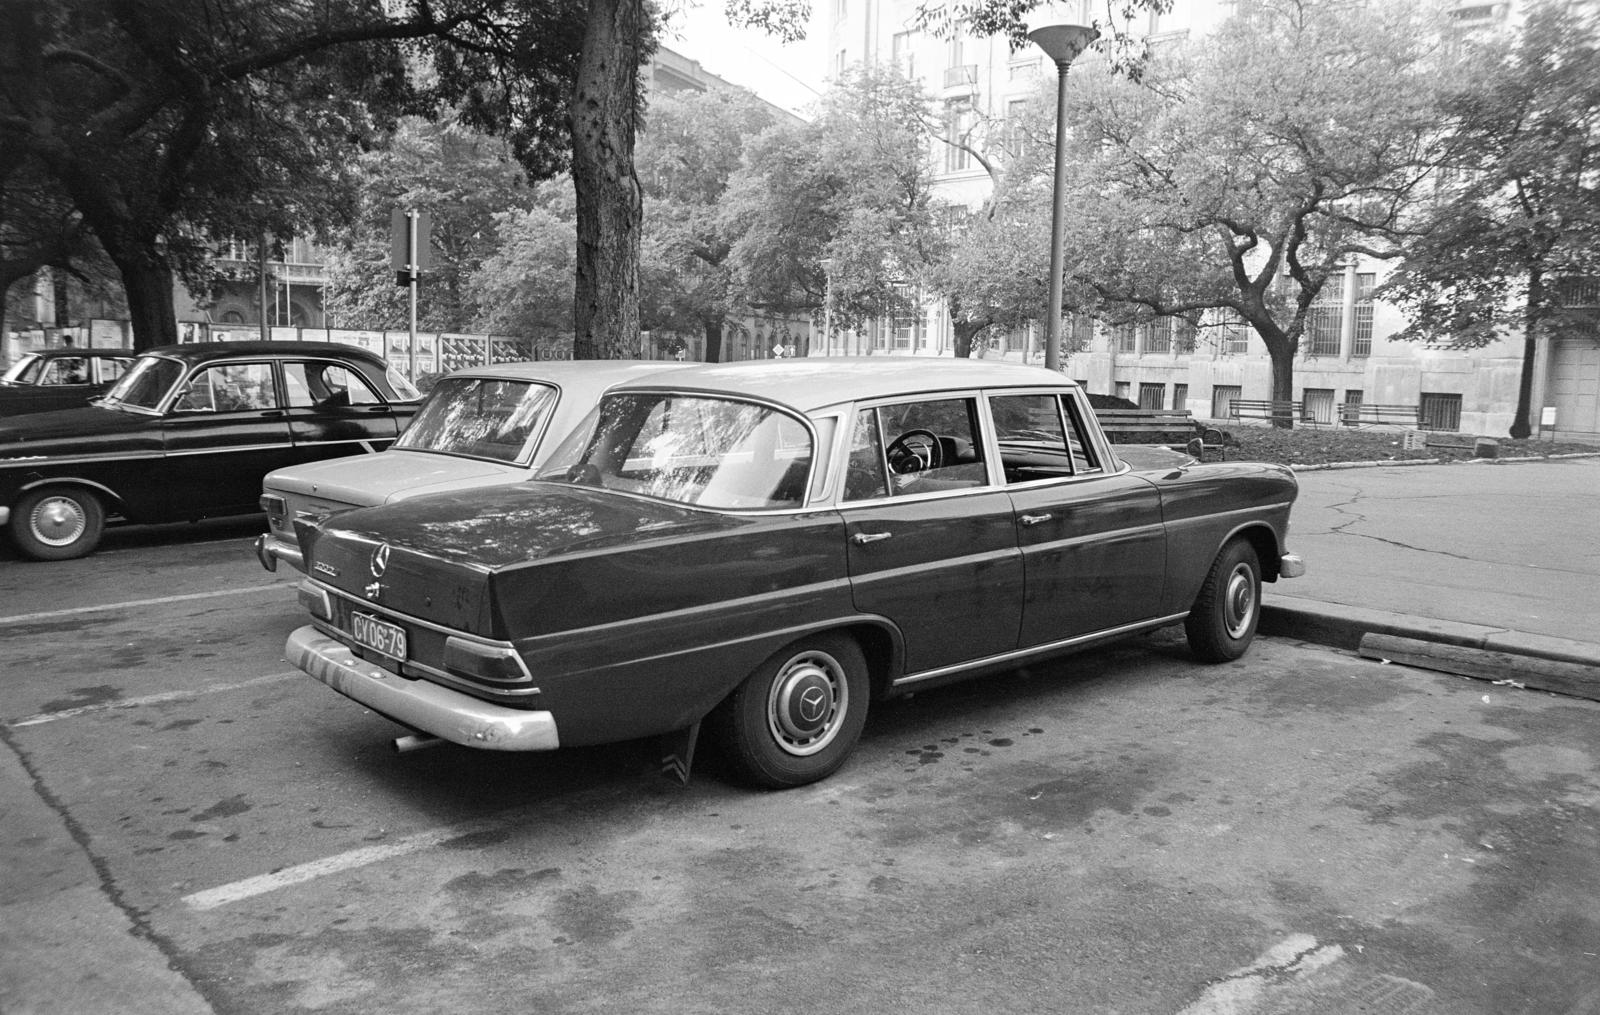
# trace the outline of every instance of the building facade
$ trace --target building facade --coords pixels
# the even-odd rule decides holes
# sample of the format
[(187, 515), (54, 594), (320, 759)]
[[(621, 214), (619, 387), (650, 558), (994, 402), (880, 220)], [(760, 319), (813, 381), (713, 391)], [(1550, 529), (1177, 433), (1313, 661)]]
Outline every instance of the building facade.
[[(1524, 346), (1519, 335), (1470, 351), (1438, 349), (1391, 339), (1406, 324), (1398, 310), (1371, 297), (1386, 269), (1381, 262), (1356, 261), (1328, 286), (1314, 309), (1296, 362), (1293, 398), (1316, 420), (1336, 422), (1342, 406), (1354, 403), (1419, 406), (1426, 426), (1489, 435), (1505, 435), (1515, 418)], [(816, 8), (814, 29), (828, 40), (828, 75), (837, 79), (853, 64), (891, 64), (922, 85), (939, 105), (946, 134), (995, 145), (1032, 96), (1054, 81), (1055, 67), (1036, 46), (1013, 53), (1006, 38), (940, 37), (914, 27), (917, 0), (826, 0)], [(1063, 358), (1063, 370), (1098, 393), (1120, 395), (1147, 407), (1190, 409), (1196, 416), (1225, 419), (1232, 399), (1264, 400), (1272, 398), (1272, 369), (1264, 344), (1251, 328), (1219, 326), (1192, 331), (1168, 324), (1111, 329), (1079, 322), (1082, 349)], [(1600, 335), (1540, 344), (1535, 365), (1532, 421), (1537, 435), (1600, 438)], [(941, 301), (929, 301), (921, 312), (833, 341), (846, 351), (909, 355), (950, 355), (954, 330)], [(1166, 14), (1139, 13), (1121, 28), (1155, 43), (1213, 31), (1232, 11), (1230, 0), (1177, 0)], [(937, 140), (930, 150), (938, 197), (950, 204), (979, 208), (991, 190), (990, 178), (975, 158)], [(1463, 2), (1449, 12), (1469, 29), (1494, 31), (1516, 22), (1517, 4)], [(982, 354), (1042, 362), (1042, 327), (991, 339)], [(1105, 16), (1107, 5), (1080, 2), (1051, 4), (1040, 20), (1086, 23)], [(1037, 222), (1048, 233), (1051, 209), (1042, 207)]]

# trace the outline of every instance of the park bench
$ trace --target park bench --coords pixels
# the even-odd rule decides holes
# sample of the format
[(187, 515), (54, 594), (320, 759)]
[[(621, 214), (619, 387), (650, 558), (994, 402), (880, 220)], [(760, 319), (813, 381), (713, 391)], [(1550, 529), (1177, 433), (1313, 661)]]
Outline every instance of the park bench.
[(1321, 422), (1313, 415), (1306, 412), (1303, 402), (1297, 401), (1233, 399), (1229, 406), (1229, 417), (1236, 420), (1249, 419), (1259, 419), (1270, 420), (1282, 418), (1288, 418), (1298, 423), (1316, 426)]
[(1345, 426), (1360, 427), (1388, 425), (1421, 426), (1421, 410), (1419, 405), (1364, 403), (1343, 403), (1340, 407), (1340, 423)]
[(1223, 447), (1227, 436), (1215, 428), (1204, 427), (1194, 420), (1190, 410), (1142, 409), (1095, 409), (1095, 415), (1103, 431), (1111, 443), (1142, 444), (1176, 444), (1184, 446), (1188, 453), (1202, 460), (1219, 460), (1224, 457)]

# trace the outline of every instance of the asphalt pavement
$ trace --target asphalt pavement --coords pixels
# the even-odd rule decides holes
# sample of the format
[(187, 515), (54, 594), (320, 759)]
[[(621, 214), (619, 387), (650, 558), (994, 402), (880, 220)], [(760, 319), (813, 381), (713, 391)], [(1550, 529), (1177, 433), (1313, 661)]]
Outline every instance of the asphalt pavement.
[[(1343, 467), (1299, 471), (1300, 495), (1291, 514), (1290, 546), (1307, 561), (1307, 575), (1267, 586), (1262, 631), (1424, 665), (1458, 661), (1429, 668), (1502, 679), (1600, 700), (1600, 454), (1529, 460), (1475, 460), (1469, 463)], [(1395, 649), (1395, 638), (1410, 643), (1411, 657)]]
[[(1600, 697), (1600, 455), (1548, 460), (1314, 470), (1300, 472), (1301, 494), (1292, 515), (1291, 548), (1307, 561), (1308, 575), (1267, 587), (1262, 630), (1269, 634), (1366, 651), (1369, 647), (1399, 655), (1409, 645), (1437, 645), (1480, 657), (1478, 677), (1538, 687), (1541, 676), (1560, 684), (1558, 691)], [(9, 1012), (205, 1012), (210, 1007), (183, 978), (150, 930), (105, 897), (102, 871), (88, 870), (73, 827), (64, 827), (35, 776), (9, 747), (0, 751), (0, 823), (35, 866), (0, 897), (0, 950), (9, 955), (0, 989), (0, 1009)], [(61, 955), (95, 955), (77, 975), (61, 967)]]

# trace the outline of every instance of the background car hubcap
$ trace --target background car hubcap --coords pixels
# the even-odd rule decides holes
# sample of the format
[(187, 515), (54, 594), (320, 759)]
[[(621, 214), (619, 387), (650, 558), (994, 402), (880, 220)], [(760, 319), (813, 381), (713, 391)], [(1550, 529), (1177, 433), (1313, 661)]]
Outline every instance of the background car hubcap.
[(1244, 564), (1240, 564), (1230, 573), (1224, 603), (1224, 622), (1229, 636), (1236, 639), (1241, 638), (1246, 634), (1254, 617), (1256, 596), (1254, 578), (1250, 568)]
[(846, 689), (840, 665), (826, 653), (810, 652), (791, 659), (773, 681), (768, 710), (770, 731), (781, 748), (792, 755), (803, 756), (822, 750), (836, 735), (846, 703)]
[(43, 500), (35, 507), (31, 517), (31, 529), (35, 537), (42, 543), (57, 547), (69, 545), (81, 537), (87, 527), (87, 517), (81, 504), (69, 498), (50, 497)]

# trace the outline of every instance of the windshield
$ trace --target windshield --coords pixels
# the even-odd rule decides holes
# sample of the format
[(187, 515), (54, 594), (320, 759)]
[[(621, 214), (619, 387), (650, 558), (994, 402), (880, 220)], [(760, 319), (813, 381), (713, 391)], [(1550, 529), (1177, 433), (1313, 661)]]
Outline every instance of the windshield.
[(158, 356), (145, 356), (136, 360), (130, 370), (120, 378), (99, 403), (104, 407), (123, 408), (152, 412), (156, 410), (166, 395), (185, 373), (181, 362)]
[(0, 381), (19, 383), (32, 383), (37, 366), (42, 362), (42, 358), (37, 354), (29, 354), (7, 369)]
[(557, 401), (557, 392), (552, 386), (521, 381), (473, 377), (446, 377), (437, 384), (397, 442), (396, 447), (513, 462), (530, 457), (542, 423)]
[(771, 407), (725, 398), (654, 393), (608, 395), (588, 422), (576, 429), (555, 453), (540, 478), (591, 485), (704, 507), (735, 509), (801, 507), (814, 452), (811, 430), (798, 418)]

